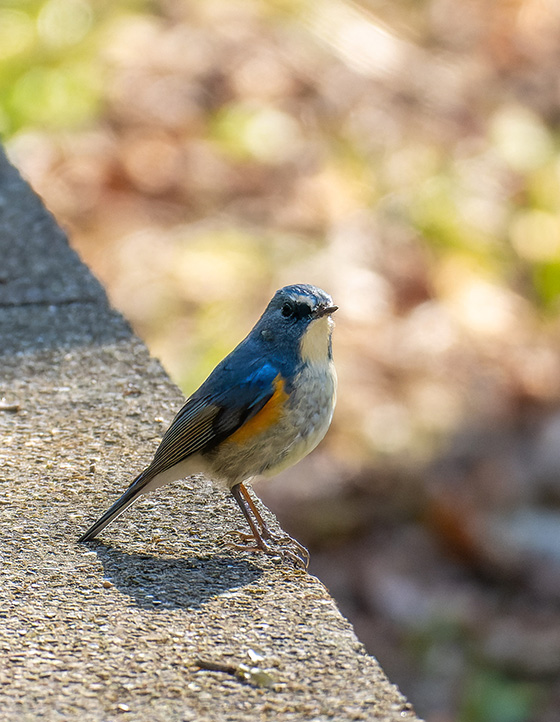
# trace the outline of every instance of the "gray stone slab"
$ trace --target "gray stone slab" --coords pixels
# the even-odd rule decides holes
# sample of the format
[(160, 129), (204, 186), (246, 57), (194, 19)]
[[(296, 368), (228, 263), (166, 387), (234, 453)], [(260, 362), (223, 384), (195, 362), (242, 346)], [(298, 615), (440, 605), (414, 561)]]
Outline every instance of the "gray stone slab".
[(66, 304), (32, 304), (21, 306), (10, 305), (0, 306), (0, 361), (2, 355), (77, 346), (82, 346), (90, 344), (99, 345), (119, 339), (130, 338), (131, 330), (122, 317), (108, 307), (89, 302), (74, 302)]
[[(246, 552), (232, 551), (222, 543), (228, 531), (244, 524), (229, 495), (201, 476), (175, 483), (140, 501), (90, 545), (78, 545), (75, 538), (106, 508), (150, 459), (165, 428), (183, 401), (180, 393), (122, 319), (110, 309), (95, 280), (81, 264), (32, 192), (0, 157), (0, 247), (3, 278), (0, 299), (0, 473), (0, 651), (0, 720), (91, 720), (180, 721), (243, 720), (415, 720), (415, 714), (372, 657), (368, 656), (322, 584), (315, 577)], [(273, 527), (278, 522), (262, 509)]]
[(77, 254), (69, 248), (65, 235), (58, 227), (37, 196), (23, 191), (26, 187), (16, 169), (8, 163), (2, 150), (0, 151), (0, 307), (9, 305), (66, 303), (91, 300), (102, 304), (106, 298), (103, 289), (89, 271), (81, 262)]

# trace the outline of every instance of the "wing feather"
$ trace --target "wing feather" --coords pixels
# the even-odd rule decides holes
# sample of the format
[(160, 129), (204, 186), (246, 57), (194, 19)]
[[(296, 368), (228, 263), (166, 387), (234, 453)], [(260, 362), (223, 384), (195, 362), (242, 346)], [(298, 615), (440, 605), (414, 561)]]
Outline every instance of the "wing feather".
[(147, 471), (151, 478), (179, 463), (192, 454), (207, 451), (218, 443), (232, 434), (248, 420), (261, 410), (274, 393), (275, 386), (274, 382), (279, 372), (271, 364), (266, 364), (245, 378), (242, 382), (222, 388), (219, 393), (212, 392), (212, 375), (196, 394), (192, 396), (178, 413), (165, 434)]

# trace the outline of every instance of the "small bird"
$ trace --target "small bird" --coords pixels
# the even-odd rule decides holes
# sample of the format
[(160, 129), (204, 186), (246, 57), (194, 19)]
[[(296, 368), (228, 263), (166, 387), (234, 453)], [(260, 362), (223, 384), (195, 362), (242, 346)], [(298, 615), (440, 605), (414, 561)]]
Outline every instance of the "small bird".
[(276, 292), (261, 317), (245, 339), (215, 368), (207, 379), (187, 400), (166, 431), (150, 465), (139, 474), (121, 497), (78, 539), (79, 543), (91, 540), (141, 496), (172, 481), (201, 472), (229, 489), (247, 520), (251, 533), (233, 532), (243, 543), (232, 544), (235, 548), (264, 553), (290, 560), (298, 566), (308, 567), (309, 555), (308, 550), (289, 536), (276, 537), (268, 528), (244, 484), (257, 475), (273, 475), (299, 461), (317, 446), (329, 429), (335, 404), (337, 379), (332, 357), (332, 315), (338, 308), (327, 293), (312, 285), (298, 284), (284, 287)]

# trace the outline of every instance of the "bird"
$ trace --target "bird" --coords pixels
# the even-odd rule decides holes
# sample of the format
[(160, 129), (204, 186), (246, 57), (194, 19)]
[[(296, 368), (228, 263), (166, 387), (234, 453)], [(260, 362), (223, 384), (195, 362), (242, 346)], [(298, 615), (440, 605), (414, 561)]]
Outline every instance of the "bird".
[(330, 425), (336, 401), (337, 379), (332, 352), (333, 314), (338, 308), (326, 292), (311, 284), (292, 284), (278, 290), (249, 334), (215, 368), (201, 385), (185, 402), (166, 431), (151, 462), (133, 481), (122, 495), (77, 541), (84, 542), (92, 540), (141, 496), (168, 483), (201, 473), (230, 490), (249, 526), (250, 534), (231, 530), (238, 540), (234, 548), (270, 555), (306, 568), (309, 562), (309, 551), (289, 535), (277, 536), (269, 529), (244, 483), (258, 476), (271, 476), (295, 464), (315, 448), (325, 435)]

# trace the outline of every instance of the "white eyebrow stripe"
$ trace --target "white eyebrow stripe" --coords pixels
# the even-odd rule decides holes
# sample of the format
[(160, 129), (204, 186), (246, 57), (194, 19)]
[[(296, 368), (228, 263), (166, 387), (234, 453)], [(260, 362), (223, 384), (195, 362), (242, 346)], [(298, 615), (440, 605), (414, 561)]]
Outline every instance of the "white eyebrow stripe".
[(293, 301), (297, 304), (305, 304), (309, 306), (311, 308), (313, 308), (315, 304), (310, 300), (308, 296), (300, 295), (296, 295), (298, 296), (293, 296), (291, 297)]

